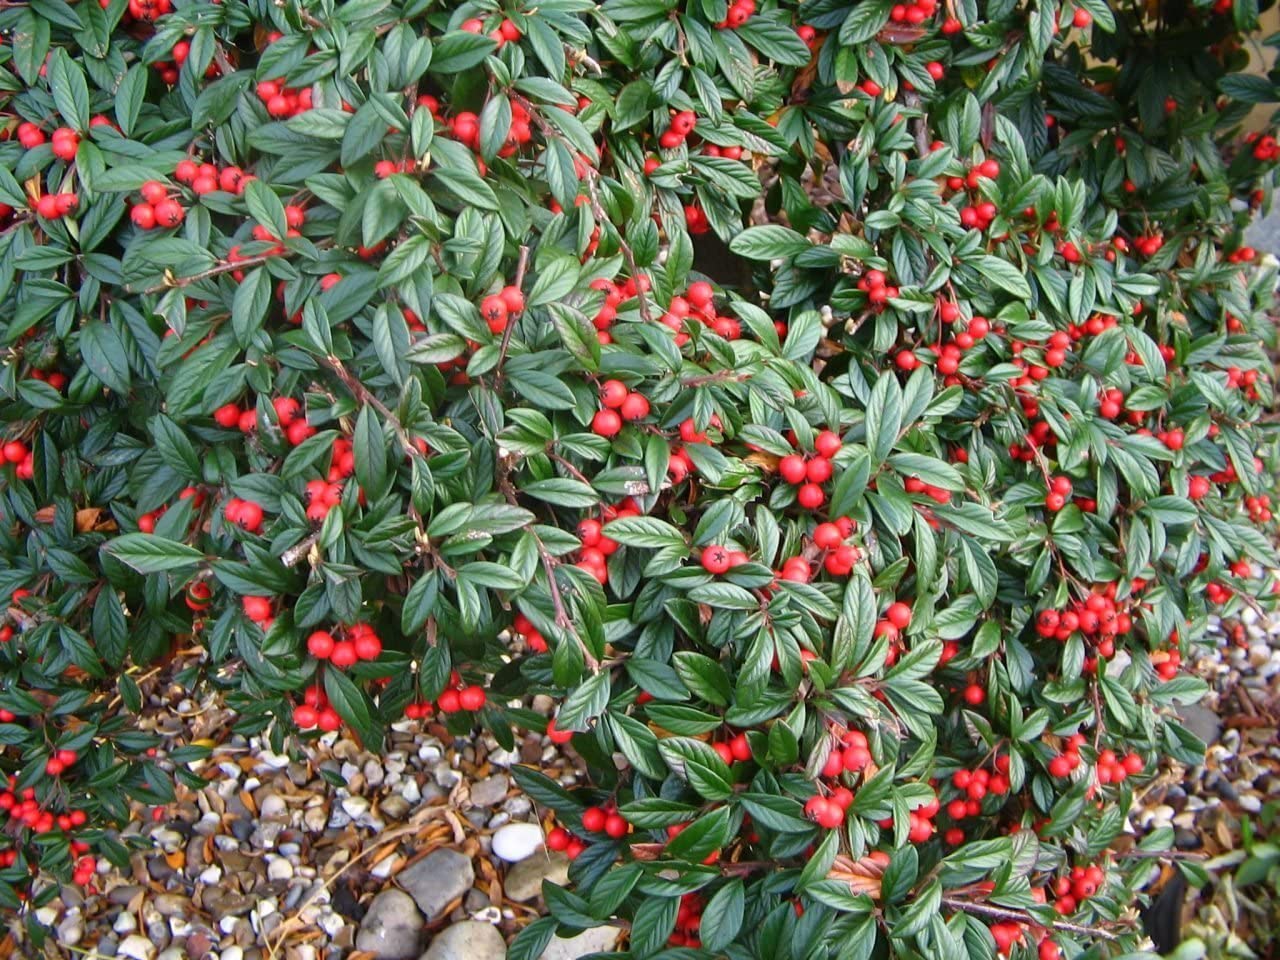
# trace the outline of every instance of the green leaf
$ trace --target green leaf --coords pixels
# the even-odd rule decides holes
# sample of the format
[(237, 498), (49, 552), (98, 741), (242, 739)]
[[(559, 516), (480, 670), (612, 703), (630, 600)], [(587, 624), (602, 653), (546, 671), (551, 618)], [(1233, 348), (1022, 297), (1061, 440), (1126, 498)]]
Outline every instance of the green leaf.
[(376, 414), (370, 405), (364, 405), (357, 420), (353, 436), (353, 451), (357, 480), (370, 496), (382, 491), (387, 475), (387, 447), (384, 434)]
[(183, 543), (147, 534), (135, 533), (120, 535), (107, 542), (103, 548), (105, 552), (142, 574), (148, 574), (187, 568), (206, 560), (203, 553)]
[(739, 233), (730, 243), (730, 248), (733, 253), (754, 260), (770, 260), (794, 256), (810, 247), (810, 241), (795, 231), (779, 225), (763, 225), (749, 228)]
[(79, 344), (81, 356), (89, 369), (102, 384), (122, 395), (130, 391), (131, 379), (130, 368), (123, 342), (112, 325), (97, 320), (87, 322), (81, 331)]

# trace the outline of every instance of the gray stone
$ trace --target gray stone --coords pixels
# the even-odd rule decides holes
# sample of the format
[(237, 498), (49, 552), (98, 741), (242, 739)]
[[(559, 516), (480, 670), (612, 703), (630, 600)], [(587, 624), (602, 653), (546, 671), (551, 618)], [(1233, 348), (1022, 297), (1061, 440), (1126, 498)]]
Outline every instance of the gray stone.
[(572, 938), (565, 939), (555, 935), (538, 960), (574, 960), (591, 953), (612, 951), (621, 931), (620, 927), (604, 926), (590, 929)]
[(1193, 733), (1209, 746), (1217, 742), (1221, 733), (1222, 726), (1220, 718), (1215, 712), (1197, 704), (1192, 704), (1179, 707), (1177, 712), (1183, 724)]
[(507, 873), (503, 887), (505, 895), (511, 900), (523, 903), (533, 900), (541, 894), (543, 880), (546, 879), (560, 886), (567, 884), (569, 861), (563, 852), (553, 851), (545, 855), (537, 854), (513, 865)]
[(454, 850), (441, 848), (397, 874), (397, 881), (409, 893), (429, 922), (436, 921), (450, 903), (459, 898), (473, 885), (475, 878), (473, 866), (469, 858)]
[(388, 889), (377, 895), (370, 904), (356, 937), (357, 949), (371, 953), (379, 960), (407, 960), (418, 955), (421, 948), (420, 942), (424, 921), (412, 898), (400, 890)]
[(470, 790), (471, 803), (478, 807), (489, 807), (497, 805), (505, 799), (509, 788), (509, 778), (504, 774), (497, 774), (475, 783)]
[(422, 956), (420, 960), (502, 960), (506, 955), (506, 945), (500, 932), (491, 924), (472, 921), (464, 921), (449, 926), (433, 939), (429, 948)]

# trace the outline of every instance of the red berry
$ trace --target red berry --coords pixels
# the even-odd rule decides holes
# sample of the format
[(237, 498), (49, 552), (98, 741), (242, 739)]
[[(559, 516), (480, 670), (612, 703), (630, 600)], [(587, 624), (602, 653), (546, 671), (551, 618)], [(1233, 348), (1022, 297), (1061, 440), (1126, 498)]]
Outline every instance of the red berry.
[(622, 427), (622, 419), (616, 411), (607, 408), (597, 411), (592, 420), (592, 431), (598, 435), (607, 438), (615, 436), (619, 433)]
[(473, 685), (465, 688), (459, 692), (459, 703), (462, 709), (468, 711), (476, 711), (483, 708), (487, 699), (485, 690), (479, 686)]
[(601, 402), (606, 408), (615, 409), (621, 407), (629, 392), (627, 386), (620, 381), (611, 379), (604, 382), (600, 388), (600, 396)]
[(778, 463), (779, 473), (786, 482), (795, 485), (801, 484), (805, 481), (807, 474), (806, 464), (801, 456), (792, 454), (784, 457)]
[(327, 659), (332, 655), (335, 645), (335, 641), (331, 634), (325, 631), (315, 631), (307, 637), (307, 648), (310, 655), (318, 659)]
[(582, 815), (582, 824), (584, 829), (593, 833), (603, 831), (607, 823), (608, 815), (602, 808), (593, 806), (586, 809)]
[(706, 571), (715, 575), (723, 574), (731, 568), (731, 562), (728, 549), (718, 545), (712, 545), (704, 548), (701, 554), (700, 561)]

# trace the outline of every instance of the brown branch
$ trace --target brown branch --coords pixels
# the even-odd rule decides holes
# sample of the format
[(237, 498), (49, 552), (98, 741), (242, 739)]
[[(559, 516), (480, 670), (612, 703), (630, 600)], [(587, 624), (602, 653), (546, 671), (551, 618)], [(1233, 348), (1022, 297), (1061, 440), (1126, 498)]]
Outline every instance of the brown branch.
[[(632, 249), (618, 229), (618, 244), (626, 262), (631, 277), (635, 282), (640, 314), (642, 319), (648, 323), (653, 319), (649, 309), (647, 293), (641, 286), (639, 279), (639, 270)], [(600, 200), (598, 186), (598, 171), (589, 166), (586, 171), (586, 181), (591, 208), (594, 216), (600, 223), (611, 223)]]
[[(166, 268), (165, 275), (165, 282), (141, 291), (142, 295), (152, 294), (183, 287), (229, 272), (257, 266), (281, 255), (277, 253), (266, 253), (234, 262), (221, 263), (217, 266), (186, 277), (174, 277)], [(128, 290), (133, 294), (139, 291)]]
[(1046, 927), (1086, 936), (1097, 936), (1110, 941), (1119, 940), (1118, 936), (1099, 927), (1084, 926), (1063, 920), (1042, 922), (1027, 911), (1003, 908), (952, 897), (943, 896), (941, 900), (942, 905), (980, 916), (1001, 920)]
[(291, 548), (285, 551), (281, 556), (281, 563), (287, 568), (291, 568), (297, 565), (310, 551), (318, 541), (319, 532), (310, 535)]
[(739, 383), (750, 379), (751, 374), (725, 369), (712, 374), (685, 378), (679, 382), (682, 387), (689, 388), (718, 383)]
[(537, 534), (530, 530), (530, 534), (534, 537), (547, 578), (557, 626), (569, 633), (577, 643), (587, 666), (594, 675), (600, 671), (600, 664), (579, 634), (568, 615), (555, 575), (555, 567), (557, 563)]
[(563, 466), (576, 479), (590, 486), (592, 482), (579, 470), (569, 461), (561, 455), (553, 451), (548, 451), (547, 454), (549, 458)]

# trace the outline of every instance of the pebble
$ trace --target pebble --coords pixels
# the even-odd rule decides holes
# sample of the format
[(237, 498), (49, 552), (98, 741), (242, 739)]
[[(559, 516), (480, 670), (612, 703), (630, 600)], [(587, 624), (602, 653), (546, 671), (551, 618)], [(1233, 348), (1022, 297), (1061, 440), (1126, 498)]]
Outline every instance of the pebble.
[(463, 921), (449, 926), (433, 939), (427, 951), (422, 955), (421, 960), (500, 960), (506, 956), (506, 945), (501, 933), (491, 924), (472, 921)]
[(56, 930), (58, 943), (67, 946), (73, 946), (79, 943), (83, 936), (85, 929), (83, 920), (78, 912), (71, 912), (58, 925)]
[(346, 814), (354, 820), (359, 818), (369, 811), (370, 805), (368, 800), (363, 797), (351, 796), (343, 799), (341, 803), (341, 807)]
[(532, 856), (513, 865), (507, 873), (503, 886), (504, 894), (511, 900), (522, 903), (531, 901), (541, 895), (543, 879), (562, 886), (568, 882), (568, 873), (569, 861), (564, 853), (553, 851), (544, 856)]
[(473, 805), (480, 807), (489, 807), (497, 805), (507, 796), (511, 780), (504, 773), (484, 778), (470, 787), (470, 798)]
[(413, 899), (400, 890), (389, 889), (379, 893), (370, 904), (356, 937), (356, 948), (370, 953), (378, 960), (408, 960), (419, 955), (424, 920)]
[(428, 921), (433, 921), (439, 917), (447, 906), (471, 888), (475, 880), (474, 868), (470, 858), (454, 850), (441, 847), (399, 873), (396, 878), (399, 883), (411, 896)]
[(157, 952), (157, 946), (146, 937), (133, 934), (126, 937), (118, 944), (118, 955), (138, 960), (153, 960)]
[(539, 824), (525, 823), (512, 823), (499, 828), (492, 838), (492, 850), (494, 855), (505, 861), (514, 863), (528, 858), (543, 845), (543, 833)]
[(563, 938), (554, 936), (538, 960), (574, 960), (592, 953), (612, 951), (621, 932), (620, 928), (612, 926), (604, 926), (590, 929), (572, 938)]
[(289, 860), (283, 857), (276, 857), (269, 862), (267, 872), (268, 879), (273, 880), (286, 880), (291, 879), (294, 875), (294, 866)]

